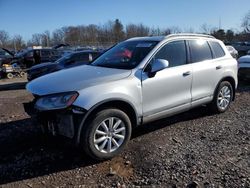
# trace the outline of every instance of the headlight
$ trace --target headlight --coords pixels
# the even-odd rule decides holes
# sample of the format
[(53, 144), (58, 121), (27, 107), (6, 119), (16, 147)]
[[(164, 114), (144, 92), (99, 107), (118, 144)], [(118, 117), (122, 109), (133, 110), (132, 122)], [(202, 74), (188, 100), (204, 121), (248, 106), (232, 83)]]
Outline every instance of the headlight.
[(75, 101), (78, 96), (78, 93), (76, 92), (70, 92), (66, 93), (62, 93), (50, 95), (43, 97), (42, 97), (36, 101), (35, 108), (42, 111), (49, 110), (63, 109), (68, 107)]

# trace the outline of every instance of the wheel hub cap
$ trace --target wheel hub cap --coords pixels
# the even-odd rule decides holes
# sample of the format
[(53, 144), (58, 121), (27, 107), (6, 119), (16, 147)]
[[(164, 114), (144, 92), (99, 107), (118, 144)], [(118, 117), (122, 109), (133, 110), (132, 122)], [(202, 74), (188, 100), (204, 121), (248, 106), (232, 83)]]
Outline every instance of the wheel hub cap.
[(218, 97), (217, 104), (220, 109), (225, 110), (228, 106), (231, 100), (231, 92), (229, 87), (227, 86), (223, 86), (225, 87), (222, 87), (219, 93)]
[(94, 134), (94, 142), (95, 148), (99, 151), (103, 153), (109, 153), (113, 152), (119, 148), (122, 144), (124, 141), (126, 133), (126, 128), (124, 122), (120, 119), (116, 117), (110, 117), (101, 122), (97, 127)]

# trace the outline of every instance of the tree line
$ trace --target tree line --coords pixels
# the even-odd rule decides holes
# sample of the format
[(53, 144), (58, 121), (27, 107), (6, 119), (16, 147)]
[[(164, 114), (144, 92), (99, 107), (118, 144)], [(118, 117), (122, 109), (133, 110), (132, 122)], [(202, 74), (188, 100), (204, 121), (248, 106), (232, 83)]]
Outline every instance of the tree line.
[[(132, 37), (152, 36), (169, 35), (167, 34), (186, 32), (191, 33), (195, 33), (193, 28), (183, 30), (180, 28), (175, 26), (162, 29), (158, 27), (156, 28), (147, 26), (143, 24), (131, 24), (123, 25), (119, 19), (116, 20), (108, 22), (102, 25), (94, 25), (96, 24), (73, 26), (67, 26), (57, 29), (52, 32), (47, 30), (42, 33), (37, 33), (33, 34), (30, 40), (25, 41), (21, 35), (16, 35), (11, 38), (7, 31), (0, 30), (0, 47), (18, 50), (25, 48), (29, 46), (53, 46), (62, 43), (68, 44), (74, 46), (99, 46), (108, 47), (116, 43)], [(201, 25), (199, 33), (210, 34), (223, 41), (229, 43), (237, 41), (250, 41), (250, 10), (245, 16), (242, 21), (242, 31), (237, 33), (232, 30), (226, 30), (210, 26), (206, 24)]]

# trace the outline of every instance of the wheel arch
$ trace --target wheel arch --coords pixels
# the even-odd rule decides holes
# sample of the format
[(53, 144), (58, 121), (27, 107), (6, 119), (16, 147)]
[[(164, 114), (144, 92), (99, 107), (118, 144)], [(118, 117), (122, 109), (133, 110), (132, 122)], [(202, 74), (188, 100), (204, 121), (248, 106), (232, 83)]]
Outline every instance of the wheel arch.
[(129, 117), (131, 121), (132, 127), (135, 127), (141, 123), (140, 118), (138, 115), (138, 112), (137, 114), (136, 109), (133, 104), (130, 103), (130, 102), (123, 99), (108, 99), (94, 105), (90, 110), (89, 109), (83, 118), (78, 128), (77, 132), (76, 143), (78, 144), (80, 143), (81, 135), (83, 129), (86, 122), (95, 114), (99, 111), (106, 108), (116, 108), (121, 110), (125, 112)]
[(234, 78), (230, 76), (225, 76), (227, 77), (222, 78), (218, 83), (214, 91), (214, 97), (216, 92), (216, 91), (219, 86), (221, 82), (226, 81), (227, 81), (232, 85), (233, 91), (233, 98), (232, 99), (234, 102), (235, 98), (236, 86), (236, 82)]

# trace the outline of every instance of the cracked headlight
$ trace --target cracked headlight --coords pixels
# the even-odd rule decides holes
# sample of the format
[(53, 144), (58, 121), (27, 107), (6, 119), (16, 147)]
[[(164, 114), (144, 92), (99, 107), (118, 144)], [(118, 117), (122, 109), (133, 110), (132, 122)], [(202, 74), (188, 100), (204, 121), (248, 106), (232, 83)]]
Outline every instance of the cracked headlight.
[(42, 97), (38, 99), (35, 105), (35, 108), (42, 111), (51, 110), (63, 109), (68, 107), (75, 101), (78, 96), (78, 93), (76, 92), (66, 92), (68, 93), (64, 93), (54, 94)]

